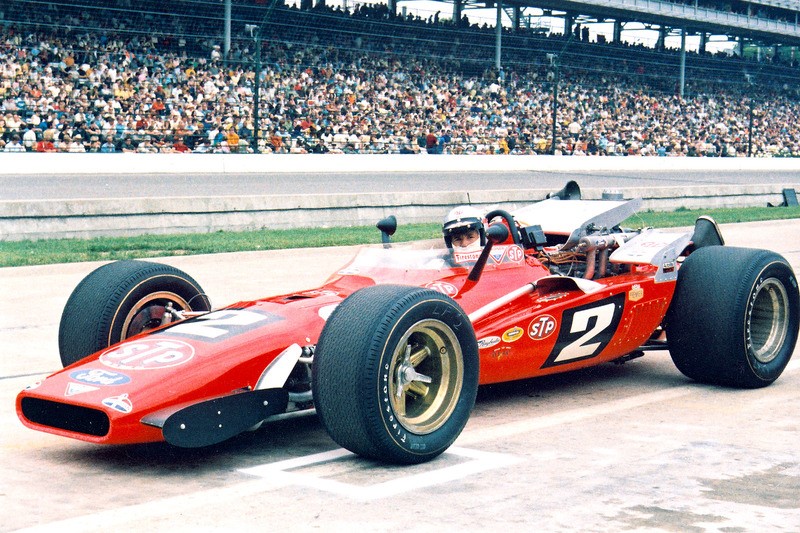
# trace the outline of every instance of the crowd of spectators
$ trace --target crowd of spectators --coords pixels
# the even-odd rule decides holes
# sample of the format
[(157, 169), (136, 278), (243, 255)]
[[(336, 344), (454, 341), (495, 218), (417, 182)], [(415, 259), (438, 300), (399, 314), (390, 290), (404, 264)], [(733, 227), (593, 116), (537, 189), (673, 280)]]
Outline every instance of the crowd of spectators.
[[(117, 19), (87, 21), (92, 15), (53, 11), (42, 13), (48, 23), (3, 24), (0, 39), (0, 150), (11, 152), (109, 152), (529, 154), (693, 156), (800, 156), (800, 109), (796, 66), (783, 67), (789, 74), (778, 83), (754, 85), (727, 83), (728, 72), (742, 72), (738, 63), (731, 69), (725, 59), (697, 58), (715, 67), (690, 71), (685, 97), (674, 94), (675, 72), (665, 77), (659, 62), (671, 56), (630, 48), (603, 56), (589, 46), (613, 50), (612, 44), (575, 43), (555, 68), (549, 50), (565, 50), (563, 38), (551, 37), (538, 49), (529, 41), (512, 42), (506, 54), (508, 67), (497, 72), (485, 58), (488, 47), (459, 45), (464, 32), (431, 41), (425, 37), (448, 31), (438, 20), (397, 19), (377, 33), (342, 31), (346, 23), (365, 24), (388, 17), (380, 8), (363, 8), (354, 13), (325, 9), (314, 27), (293, 23), (298, 10), (284, 9), (262, 33), (258, 129), (254, 121), (254, 39), (236, 39), (227, 58), (221, 52), (219, 34), (197, 38), (175, 37), (178, 27), (144, 33)], [(474, 26), (475, 44), (491, 43), (491, 31)]]

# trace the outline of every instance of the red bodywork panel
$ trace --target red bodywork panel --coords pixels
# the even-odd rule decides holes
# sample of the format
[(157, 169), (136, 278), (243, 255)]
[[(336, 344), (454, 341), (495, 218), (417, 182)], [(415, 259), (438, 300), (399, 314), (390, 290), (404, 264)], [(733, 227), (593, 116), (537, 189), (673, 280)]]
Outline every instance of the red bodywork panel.
[[(123, 444), (164, 440), (160, 428), (142, 422), (143, 418), (162, 418), (182, 406), (244, 390), (252, 390), (269, 364), (290, 345), (309, 346), (317, 343), (327, 317), (336, 305), (355, 290), (372, 284), (389, 283), (427, 287), (450, 295), (470, 314), (520, 288), (551, 275), (549, 269), (514, 245), (496, 246), (479, 282), (468, 282), (469, 267), (449, 262), (441, 251), (368, 248), (317, 289), (236, 304), (126, 340), (58, 372), (21, 392), (17, 399), (17, 413), (26, 427), (97, 443)], [(562, 278), (548, 281), (473, 322), (479, 346), (481, 384), (509, 381), (576, 369), (619, 358), (641, 346), (658, 327), (668, 307), (675, 286), (674, 281), (655, 283), (655, 268), (647, 265), (633, 268), (632, 272), (595, 280), (589, 292)], [(40, 409), (48, 411), (44, 421), (33, 422), (23, 413)], [(83, 420), (78, 427), (73, 419)]]

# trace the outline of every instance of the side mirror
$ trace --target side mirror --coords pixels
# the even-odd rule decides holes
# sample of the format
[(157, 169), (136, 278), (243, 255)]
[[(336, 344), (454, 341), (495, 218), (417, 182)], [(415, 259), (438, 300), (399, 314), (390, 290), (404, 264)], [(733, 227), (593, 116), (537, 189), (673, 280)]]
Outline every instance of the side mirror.
[(391, 241), (390, 237), (396, 232), (397, 226), (397, 218), (393, 215), (391, 215), (379, 221), (375, 226), (382, 232), (382, 242), (387, 248)]
[(487, 247), (490, 244), (498, 244), (503, 242), (508, 239), (509, 235), (508, 228), (503, 224), (492, 224), (488, 229), (486, 233), (487, 239)]

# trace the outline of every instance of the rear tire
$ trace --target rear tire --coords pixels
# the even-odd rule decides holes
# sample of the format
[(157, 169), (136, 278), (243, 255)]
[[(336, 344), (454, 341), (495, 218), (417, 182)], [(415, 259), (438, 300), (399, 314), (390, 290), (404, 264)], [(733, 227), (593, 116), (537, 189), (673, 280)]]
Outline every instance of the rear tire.
[(197, 282), (187, 274), (177, 268), (164, 264), (142, 261), (118, 261), (101, 266), (86, 276), (73, 291), (64, 308), (59, 328), (59, 350), (63, 366), (67, 366), (122, 340), (160, 325), (167, 306), (183, 311), (210, 311), (210, 302)]
[(470, 321), (461, 308), (450, 298), (432, 290), (401, 286), (381, 285), (361, 289), (343, 301), (328, 319), (315, 352), (313, 368), (313, 395), (317, 411), (326, 430), (339, 445), (364, 457), (400, 464), (421, 463), (432, 459), (446, 450), (460, 434), (468, 419), (477, 393), (479, 368), (477, 343)]
[(797, 280), (790, 266), (783, 257), (771, 251), (719, 246), (709, 246), (697, 250), (688, 256), (679, 270), (675, 293), (666, 318), (667, 339), (671, 356), (677, 368), (686, 376), (701, 382), (744, 388), (757, 388), (771, 384), (779, 377), (791, 358), (798, 335), (798, 316), (800, 304)]

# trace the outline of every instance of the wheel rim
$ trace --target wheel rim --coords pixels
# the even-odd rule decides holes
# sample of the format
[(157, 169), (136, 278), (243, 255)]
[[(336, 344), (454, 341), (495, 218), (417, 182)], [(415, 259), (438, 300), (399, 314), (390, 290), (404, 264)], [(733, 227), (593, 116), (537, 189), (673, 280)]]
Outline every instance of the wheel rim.
[(125, 317), (119, 341), (151, 329), (161, 326), (168, 308), (179, 311), (191, 310), (187, 300), (172, 292), (162, 291), (146, 295), (136, 303)]
[(769, 363), (778, 356), (779, 352), (785, 341), (789, 329), (788, 302), (788, 297), (785, 287), (776, 278), (768, 278), (755, 288), (753, 299), (753, 303), (748, 325), (748, 333), (753, 356), (761, 363)]
[(429, 434), (444, 425), (453, 413), (458, 401), (463, 381), (463, 357), (459, 342), (451, 329), (439, 320), (424, 320), (413, 325), (404, 335), (396, 347), (391, 360), (389, 394), (393, 410), (398, 422), (408, 431), (417, 434)]

